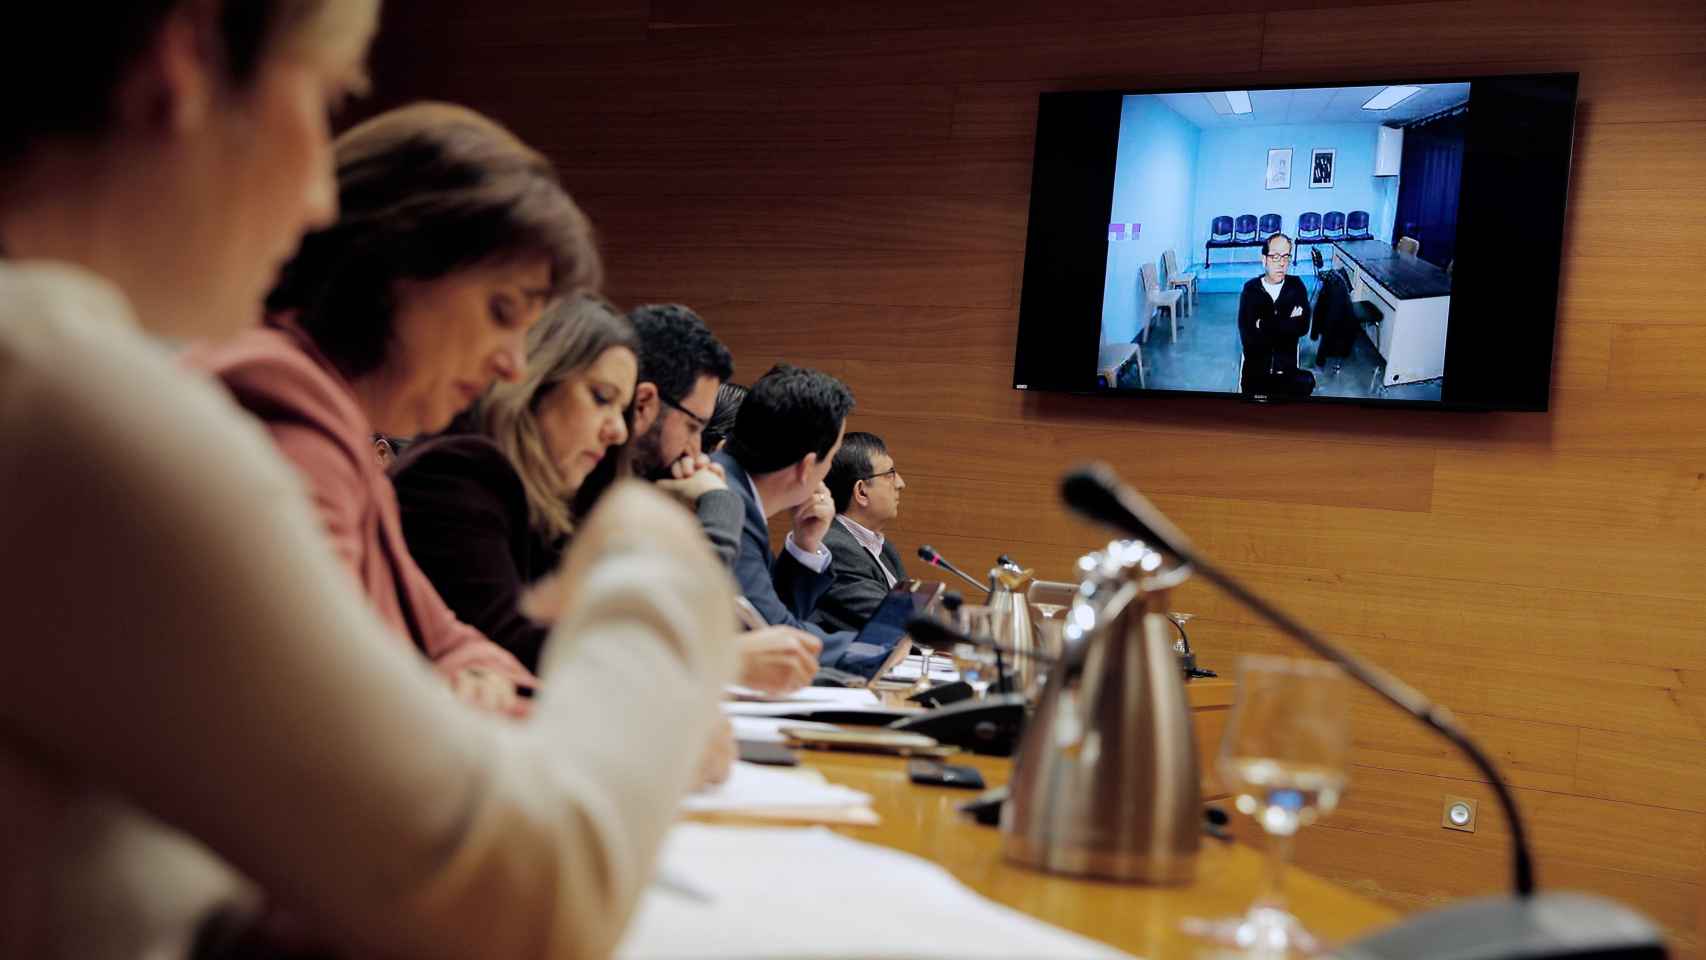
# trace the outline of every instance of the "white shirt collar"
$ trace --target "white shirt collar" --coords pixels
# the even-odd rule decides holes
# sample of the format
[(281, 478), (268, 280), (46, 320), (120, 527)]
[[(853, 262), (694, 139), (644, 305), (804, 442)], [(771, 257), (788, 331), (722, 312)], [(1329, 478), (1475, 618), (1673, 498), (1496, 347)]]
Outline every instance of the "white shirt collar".
[(875, 553), (880, 552), (885, 542), (885, 535), (871, 530), (860, 524), (844, 514), (837, 514), (836, 519), (841, 522), (861, 545)]
[(872, 531), (844, 515), (838, 514), (836, 518), (853, 536), (860, 546), (874, 557), (890, 588), (895, 586), (897, 578), (884, 562), (881, 554), (886, 538), (882, 533)]

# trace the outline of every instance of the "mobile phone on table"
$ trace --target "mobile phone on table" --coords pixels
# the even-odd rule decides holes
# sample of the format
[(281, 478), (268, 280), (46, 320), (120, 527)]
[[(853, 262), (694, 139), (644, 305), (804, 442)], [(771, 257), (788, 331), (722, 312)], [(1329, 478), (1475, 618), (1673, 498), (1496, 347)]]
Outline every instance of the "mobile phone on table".
[(739, 759), (745, 762), (781, 766), (796, 766), (799, 762), (795, 752), (781, 743), (740, 739), (737, 743)]
[(985, 782), (978, 770), (970, 766), (944, 763), (938, 760), (922, 759), (911, 759), (908, 764), (909, 777), (914, 783), (972, 789), (985, 789)]

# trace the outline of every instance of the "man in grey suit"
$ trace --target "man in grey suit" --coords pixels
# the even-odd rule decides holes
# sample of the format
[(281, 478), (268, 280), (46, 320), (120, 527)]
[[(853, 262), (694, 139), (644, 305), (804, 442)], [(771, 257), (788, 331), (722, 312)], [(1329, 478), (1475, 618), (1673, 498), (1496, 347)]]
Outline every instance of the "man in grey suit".
[(907, 486), (880, 436), (864, 432), (847, 432), (825, 480), (837, 514), (821, 541), (832, 555), (833, 583), (819, 599), (809, 620), (828, 631), (857, 630), (873, 615), (892, 586), (908, 577), (899, 550), (885, 538), (885, 528), (898, 514), (900, 494)]

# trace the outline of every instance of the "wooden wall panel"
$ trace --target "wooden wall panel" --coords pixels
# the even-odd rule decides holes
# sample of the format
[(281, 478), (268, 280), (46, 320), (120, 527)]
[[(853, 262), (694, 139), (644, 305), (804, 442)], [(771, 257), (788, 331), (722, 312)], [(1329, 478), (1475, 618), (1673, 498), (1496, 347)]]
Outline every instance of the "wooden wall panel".
[[(852, 427), (885, 435), (909, 484), (891, 535), (907, 552), (926, 541), (970, 569), (1005, 551), (1057, 579), (1108, 534), (1069, 517), (1053, 491), (1060, 470), (1090, 456), (1113, 462), (1226, 566), (1335, 639), (1391, 667), (1458, 713), (1500, 763), (1532, 820), (1543, 883), (1595, 891), (1635, 904), (1665, 926), (1688, 957), (1706, 926), (1706, 344), (1696, 248), (1706, 210), (1706, 11), (1697, 0), (1389, 0), (1304, 0), (1282, 11), (1254, 0), (1202, 0), (1161, 10), (1102, 0), (850, 0), (834, 4), (767, 0), (422, 0), (390, 4), (375, 61), (378, 94), (369, 109), (424, 95), (459, 100), (494, 114), (551, 156), (601, 229), (618, 302), (685, 301), (699, 308), (733, 349), (744, 381), (784, 357), (841, 375), (859, 396)], [(1575, 69), (1582, 74), (1551, 412), (1543, 415), (1264, 407), (1196, 400), (1039, 396), (1009, 388), (1038, 92), (1200, 82), (1223, 85)], [(1308, 867), (1406, 909), (1503, 887), (1508, 872), (1502, 820), (1487, 802), (1476, 835), (1438, 828), (1442, 795), (1491, 796), (1471, 766), (1370, 696), (1354, 702), (1353, 785), (1340, 812), (1302, 837), (1298, 859)], [(1242, 652), (1290, 652), (1288, 643), (1202, 583), (1176, 591), (1203, 660), (1228, 671)]]

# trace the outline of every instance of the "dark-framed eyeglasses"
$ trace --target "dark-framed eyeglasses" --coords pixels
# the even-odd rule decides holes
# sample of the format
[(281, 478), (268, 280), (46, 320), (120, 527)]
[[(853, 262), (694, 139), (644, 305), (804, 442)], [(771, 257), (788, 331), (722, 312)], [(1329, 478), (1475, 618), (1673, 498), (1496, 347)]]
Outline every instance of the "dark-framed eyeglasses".
[(679, 412), (688, 418), (693, 433), (701, 435), (708, 425), (708, 420), (701, 417), (685, 407), (677, 401), (659, 392), (659, 398), (663, 403)]
[(1292, 255), (1288, 253), (1286, 254), (1264, 254), (1264, 258), (1268, 260), (1280, 262), (1288, 262), (1292, 259)]
[(891, 466), (888, 470), (878, 473), (858, 477), (857, 479), (863, 481), (869, 481), (884, 477), (898, 477), (898, 466)]

